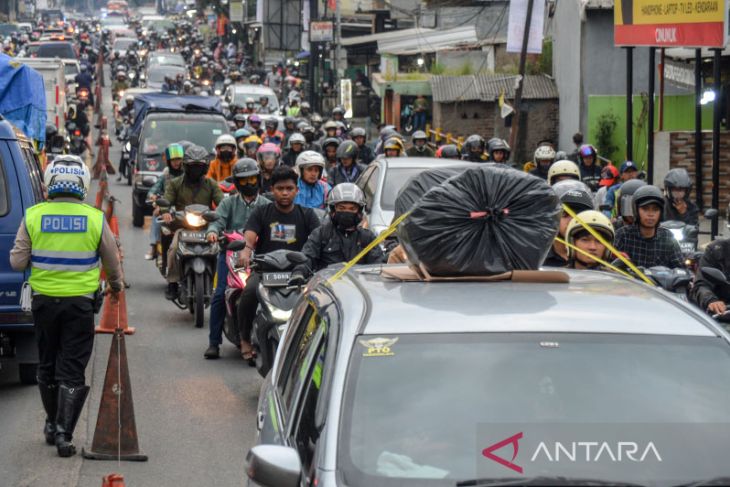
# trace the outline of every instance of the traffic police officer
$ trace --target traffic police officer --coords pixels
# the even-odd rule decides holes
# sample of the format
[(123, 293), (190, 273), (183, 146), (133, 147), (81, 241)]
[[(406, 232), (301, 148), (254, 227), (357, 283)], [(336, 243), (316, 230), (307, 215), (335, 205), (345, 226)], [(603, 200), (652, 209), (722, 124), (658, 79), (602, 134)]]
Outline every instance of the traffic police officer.
[(38, 380), (42, 402), (47, 415), (44, 431), (47, 444), (56, 445), (59, 456), (68, 457), (75, 454), (72, 436), (89, 390), (85, 383), (85, 370), (93, 348), (94, 332), (94, 298), (99, 286), (101, 260), (106, 272), (108, 285), (115, 299), (123, 284), (116, 240), (101, 211), (82, 203), (86, 196), (90, 181), (89, 170), (78, 156), (66, 155), (54, 160), (46, 169), (44, 178), (49, 200), (27, 209), (24, 220), (19, 227), (14, 246), (10, 254), (10, 263), (14, 270), (23, 271), (30, 266), (30, 285), (33, 293), (32, 309), (39, 351)]

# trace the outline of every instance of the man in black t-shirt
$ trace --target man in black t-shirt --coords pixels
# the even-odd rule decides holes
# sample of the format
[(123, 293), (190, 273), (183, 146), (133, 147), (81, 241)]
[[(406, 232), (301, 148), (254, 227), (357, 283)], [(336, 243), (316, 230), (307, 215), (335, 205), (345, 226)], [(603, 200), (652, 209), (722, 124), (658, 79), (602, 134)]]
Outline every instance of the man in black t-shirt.
[[(280, 166), (273, 171), (270, 181), (275, 204), (261, 206), (253, 210), (247, 222), (244, 236), (247, 246), (239, 253), (239, 263), (248, 269), (252, 253), (262, 255), (275, 250), (285, 250), (300, 251), (303, 247), (312, 231), (319, 226), (320, 222), (312, 208), (304, 208), (294, 203), (298, 188), (298, 177), (296, 172), (288, 166)], [(258, 305), (257, 290), (260, 279), (259, 273), (251, 273), (238, 305), (238, 315), (241, 332), (242, 346), (241, 352), (244, 359), (249, 360), (254, 356), (253, 349), (248, 341)]]

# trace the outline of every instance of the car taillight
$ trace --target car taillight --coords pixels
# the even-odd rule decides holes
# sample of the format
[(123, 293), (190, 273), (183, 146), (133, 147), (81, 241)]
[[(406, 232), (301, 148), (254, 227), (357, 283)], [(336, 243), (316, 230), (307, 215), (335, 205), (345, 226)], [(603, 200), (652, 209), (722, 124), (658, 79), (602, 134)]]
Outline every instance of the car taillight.
[(81, 134), (80, 130), (76, 130), (74, 133), (75, 136), (80, 136)]

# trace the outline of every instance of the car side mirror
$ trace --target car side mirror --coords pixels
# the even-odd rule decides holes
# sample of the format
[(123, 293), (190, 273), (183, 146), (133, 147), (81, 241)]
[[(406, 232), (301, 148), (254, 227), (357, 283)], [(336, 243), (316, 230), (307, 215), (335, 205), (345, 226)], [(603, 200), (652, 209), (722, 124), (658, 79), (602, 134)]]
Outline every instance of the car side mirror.
[(708, 267), (701, 267), (701, 273), (703, 277), (704, 277), (714, 285), (728, 284), (728, 280), (722, 271), (716, 268)]
[(717, 209), (713, 208), (708, 208), (704, 213), (704, 217), (708, 219), (713, 219), (717, 217), (719, 213)]
[(277, 445), (258, 445), (249, 450), (247, 457), (247, 474), (250, 480), (263, 487), (299, 487), (300, 483), (302, 466), (298, 453), (294, 448)]
[(234, 252), (236, 252), (240, 251), (244, 249), (247, 243), (243, 240), (236, 240), (231, 242), (227, 245), (227, 250)]
[(202, 214), (203, 219), (207, 222), (213, 222), (219, 219), (220, 218), (218, 214), (216, 212), (212, 211), (207, 211)]

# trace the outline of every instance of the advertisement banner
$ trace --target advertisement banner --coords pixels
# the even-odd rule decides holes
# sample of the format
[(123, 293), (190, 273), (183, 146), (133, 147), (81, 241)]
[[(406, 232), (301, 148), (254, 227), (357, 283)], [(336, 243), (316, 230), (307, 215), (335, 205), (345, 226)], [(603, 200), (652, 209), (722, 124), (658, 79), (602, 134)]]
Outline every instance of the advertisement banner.
[[(521, 52), (524, 35), (528, 3), (527, 0), (511, 0), (509, 7), (508, 33), (507, 42), (507, 52), (512, 52), (517, 53)], [(527, 53), (538, 54), (542, 51), (545, 10), (545, 1), (538, 0), (533, 3), (527, 49)]]
[(728, 40), (727, 24), (728, 12), (726, 0), (616, 0), (614, 10), (614, 37), (616, 46), (696, 47), (724, 47)]
[(243, 3), (235, 0), (232, 0), (229, 5), (229, 17), (230, 21), (235, 22), (244, 22), (244, 12)]
[(314, 21), (310, 23), (310, 42), (331, 42), (334, 40), (333, 33), (333, 23), (330, 21)]

